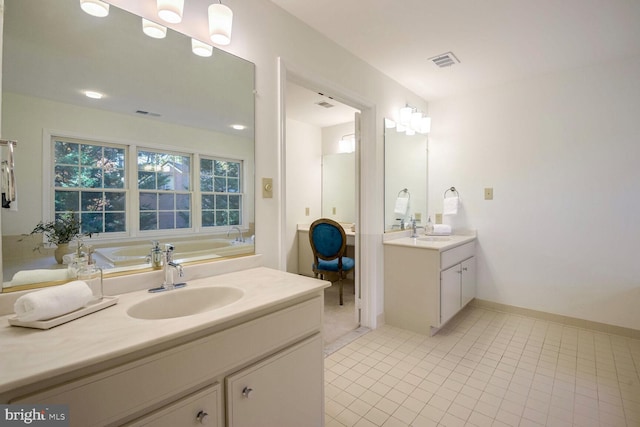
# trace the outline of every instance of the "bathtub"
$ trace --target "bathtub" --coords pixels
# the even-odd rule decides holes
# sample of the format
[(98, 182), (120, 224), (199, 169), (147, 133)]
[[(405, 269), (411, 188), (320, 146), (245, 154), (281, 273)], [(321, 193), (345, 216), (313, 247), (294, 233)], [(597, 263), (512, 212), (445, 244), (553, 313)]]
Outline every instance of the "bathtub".
[[(237, 242), (233, 240), (223, 239), (204, 239), (206, 240), (180, 241), (173, 243), (174, 247), (174, 261), (179, 262), (192, 261), (238, 255), (251, 254), (255, 251), (253, 242)], [(148, 263), (147, 257), (151, 254), (151, 244), (142, 244), (138, 245), (98, 248), (95, 250), (116, 267), (134, 265), (144, 264)], [(163, 243), (160, 247), (164, 248)]]

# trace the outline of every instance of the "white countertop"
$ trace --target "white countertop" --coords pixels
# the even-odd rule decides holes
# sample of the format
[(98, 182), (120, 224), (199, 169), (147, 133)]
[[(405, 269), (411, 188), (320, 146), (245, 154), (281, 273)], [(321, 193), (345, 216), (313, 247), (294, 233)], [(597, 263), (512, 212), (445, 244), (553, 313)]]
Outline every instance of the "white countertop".
[(473, 234), (442, 236), (429, 236), (422, 234), (417, 238), (407, 237), (402, 237), (383, 241), (384, 245), (396, 246), (413, 247), (421, 249), (444, 251), (469, 242), (476, 240), (476, 236), (474, 232)]
[[(10, 326), (7, 319), (15, 314), (0, 316), (0, 349), (1, 353), (0, 393), (52, 377), (139, 352), (151, 346), (166, 344), (206, 330), (223, 329), (224, 325), (269, 309), (284, 302), (308, 296), (328, 286), (328, 282), (262, 267), (188, 281), (188, 288), (215, 286), (235, 287), (244, 290), (244, 296), (239, 300), (227, 306), (215, 310), (194, 315), (170, 319), (146, 320), (131, 318), (126, 313), (127, 309), (138, 302), (156, 296), (144, 290), (119, 295), (119, 301), (116, 305), (48, 330), (42, 330)], [(181, 288), (166, 292), (181, 292)]]

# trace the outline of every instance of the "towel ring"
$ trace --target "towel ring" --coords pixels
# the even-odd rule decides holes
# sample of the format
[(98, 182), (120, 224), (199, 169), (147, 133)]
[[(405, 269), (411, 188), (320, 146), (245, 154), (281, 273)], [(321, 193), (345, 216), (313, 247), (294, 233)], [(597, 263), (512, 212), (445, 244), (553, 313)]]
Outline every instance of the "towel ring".
[(455, 193), (455, 195), (459, 197), (459, 194), (455, 187), (452, 186), (444, 192), (444, 198), (446, 198), (447, 192), (451, 191), (451, 192)]
[(399, 198), (400, 196), (400, 194), (405, 193), (407, 194), (407, 198), (411, 199), (410, 198), (410, 194), (407, 188), (403, 188), (405, 189), (400, 190), (397, 197)]

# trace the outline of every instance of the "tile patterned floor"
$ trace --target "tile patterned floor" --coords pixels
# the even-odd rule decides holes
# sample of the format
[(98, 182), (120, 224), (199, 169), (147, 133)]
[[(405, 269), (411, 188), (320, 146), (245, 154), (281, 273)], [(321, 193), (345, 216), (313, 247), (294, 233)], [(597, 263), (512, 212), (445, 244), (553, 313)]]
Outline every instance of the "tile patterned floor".
[(359, 427), (394, 426), (566, 426), (579, 427), (602, 426), (640, 426), (640, 341), (527, 317), (468, 307), (454, 319), (452, 324), (432, 338), (389, 326), (383, 326), (351, 342), (325, 359), (325, 426), (330, 427), (355, 426)]

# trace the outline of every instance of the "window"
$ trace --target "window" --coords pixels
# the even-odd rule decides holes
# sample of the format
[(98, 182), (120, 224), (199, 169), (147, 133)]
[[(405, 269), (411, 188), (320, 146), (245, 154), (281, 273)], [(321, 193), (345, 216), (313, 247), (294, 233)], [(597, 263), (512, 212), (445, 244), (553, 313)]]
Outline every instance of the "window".
[(165, 152), (139, 150), (137, 158), (138, 174), (139, 204), (140, 208), (139, 221), (140, 230), (159, 230), (191, 228), (191, 195), (190, 191), (191, 157), (187, 155)]
[(237, 161), (224, 160), (202, 157), (200, 161), (200, 186), (202, 209), (202, 226), (207, 227), (237, 225), (242, 225), (242, 206), (241, 163)]
[(78, 212), (81, 220), (81, 233), (91, 233), (122, 232), (127, 230), (126, 209), (125, 148), (121, 147), (56, 138), (54, 142), (54, 212), (56, 218), (69, 211)]
[[(103, 236), (108, 233), (135, 234), (164, 230), (196, 230), (202, 228), (225, 227), (243, 224), (243, 204), (242, 161), (218, 158), (194, 154), (121, 145), (61, 137), (52, 137), (53, 149), (52, 159), (54, 174), (53, 190), (54, 214), (56, 218), (71, 211), (79, 217), (83, 233), (95, 233)], [(127, 172), (130, 167), (137, 175), (132, 186), (128, 183)], [(201, 212), (195, 216), (193, 210), (194, 200), (201, 202)], [(137, 200), (139, 209), (134, 212), (128, 204)], [(194, 189), (193, 178), (194, 172), (199, 186)]]

